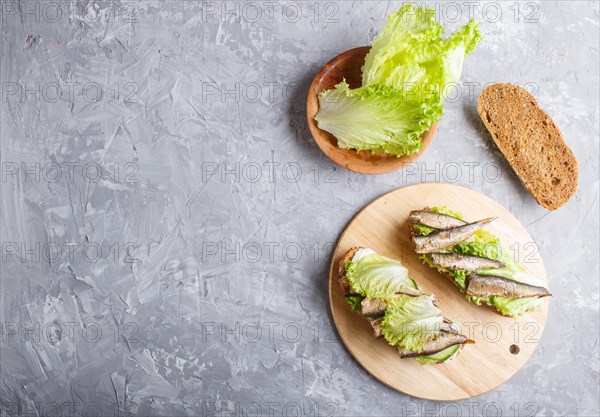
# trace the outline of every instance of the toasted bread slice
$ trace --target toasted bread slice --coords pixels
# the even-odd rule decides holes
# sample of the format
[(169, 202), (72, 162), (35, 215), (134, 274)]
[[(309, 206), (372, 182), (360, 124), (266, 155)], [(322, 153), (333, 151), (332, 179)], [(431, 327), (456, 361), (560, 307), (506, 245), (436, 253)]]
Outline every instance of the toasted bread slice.
[[(356, 253), (362, 247), (353, 247), (345, 253), (339, 263), (338, 276), (338, 281), (341, 287), (345, 297), (356, 295), (352, 290), (349, 282), (346, 276), (345, 268), (345, 264), (351, 261)], [(380, 317), (376, 317), (372, 318), (365, 316), (371, 325), (373, 330), (373, 334), (375, 338), (379, 338), (383, 337), (381, 330), (381, 324), (382, 320)]]
[(345, 297), (356, 294), (352, 290), (347, 278), (346, 279), (345, 264), (351, 261), (358, 250), (362, 248), (358, 247), (353, 247), (345, 253), (345, 254), (342, 258), (339, 263), (338, 277), (338, 281), (341, 287)]
[(486, 87), (480, 95), (477, 106), (478, 112), (496, 144), (526, 188), (538, 203), (549, 210), (557, 209), (566, 203), (577, 191), (578, 183), (578, 165), (575, 156), (564, 140), (562, 133), (547, 113), (541, 109), (533, 96), (526, 89), (507, 83), (500, 83)]

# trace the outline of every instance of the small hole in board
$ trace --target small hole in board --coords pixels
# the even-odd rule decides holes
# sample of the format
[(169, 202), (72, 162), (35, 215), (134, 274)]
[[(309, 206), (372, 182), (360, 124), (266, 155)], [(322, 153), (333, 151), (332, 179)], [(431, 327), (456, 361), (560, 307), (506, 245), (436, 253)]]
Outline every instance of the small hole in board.
[(514, 355), (518, 354), (520, 352), (520, 348), (515, 344), (514, 344), (509, 347), (509, 349), (510, 353)]

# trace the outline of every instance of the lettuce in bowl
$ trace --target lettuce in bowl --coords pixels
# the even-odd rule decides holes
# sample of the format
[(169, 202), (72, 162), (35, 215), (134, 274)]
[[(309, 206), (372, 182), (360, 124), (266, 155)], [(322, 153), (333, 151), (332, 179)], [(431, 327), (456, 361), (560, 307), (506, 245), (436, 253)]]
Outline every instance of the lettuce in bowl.
[(481, 37), (478, 28), (478, 23), (472, 20), (446, 38), (442, 38), (444, 28), (435, 21), (434, 9), (408, 4), (389, 16), (386, 24), (379, 36), (375, 38), (362, 70), (362, 86), (352, 90), (344, 80), (330, 90), (319, 93), (319, 110), (315, 117), (318, 127), (334, 135), (340, 148), (389, 153), (398, 156), (414, 154), (421, 149), (421, 135), (434, 124), (440, 122), (442, 116), (444, 95), (448, 90), (447, 86), (460, 81), (465, 56), (474, 49)]

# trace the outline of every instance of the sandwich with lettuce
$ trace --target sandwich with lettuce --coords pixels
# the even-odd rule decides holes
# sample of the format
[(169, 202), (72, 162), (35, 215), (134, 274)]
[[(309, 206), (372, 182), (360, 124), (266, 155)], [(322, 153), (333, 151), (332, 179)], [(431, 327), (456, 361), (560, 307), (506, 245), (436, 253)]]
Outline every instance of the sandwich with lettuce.
[(509, 253), (502, 247), (499, 238), (482, 229), (495, 219), (490, 218), (468, 223), (461, 214), (450, 210), (445, 207), (435, 207), (430, 209), (411, 211), (409, 218), (410, 230), (413, 243), (423, 262), (450, 277), (470, 302), (480, 305), (487, 305), (493, 308), (500, 314), (513, 317), (521, 315), (529, 311), (537, 311), (541, 309), (543, 298), (551, 295), (542, 280), (527, 271), (513, 260)]
[(466, 343), (474, 343), (462, 334), (457, 324), (443, 317), (441, 310), (435, 304), (437, 300), (435, 296), (424, 293), (413, 279), (409, 277), (408, 270), (398, 261), (381, 255), (368, 248), (355, 247), (349, 250), (341, 260), (338, 280), (348, 305), (370, 322), (375, 337), (384, 339), (397, 349), (402, 358), (414, 358), (422, 364), (444, 363), (455, 357)]
[(471, 20), (448, 37), (443, 38), (444, 29), (435, 19), (434, 9), (407, 4), (396, 12), (388, 16), (387, 23), (379, 35), (374, 39), (371, 50), (367, 55), (362, 70), (362, 87), (351, 89), (345, 80), (333, 88), (319, 94), (319, 110), (315, 117), (318, 127), (336, 137), (339, 147), (360, 151), (383, 152), (397, 156), (412, 155), (421, 149), (421, 135), (441, 119), (444, 99), (460, 79), (464, 60), (467, 54), (473, 50), (481, 38), (477, 22)]

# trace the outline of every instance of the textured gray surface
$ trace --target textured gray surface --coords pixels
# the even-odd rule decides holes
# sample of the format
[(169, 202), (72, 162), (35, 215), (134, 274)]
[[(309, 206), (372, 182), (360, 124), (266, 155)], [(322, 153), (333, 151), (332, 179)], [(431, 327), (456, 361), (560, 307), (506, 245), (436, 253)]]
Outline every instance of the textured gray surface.
[[(598, 254), (599, 10), (597, 2), (495, 3), (434, 3), (447, 29), (465, 21), (470, 10), (482, 24), (483, 42), (467, 60), (457, 100), (447, 103), (439, 135), (423, 157), (405, 171), (381, 176), (365, 176), (334, 168), (316, 147), (305, 122), (304, 101), (309, 81), (323, 64), (343, 50), (367, 44), (399, 2), (252, 3), (180, 2), (14, 2), (2, 0), (2, 188), (1, 207), (2, 263), (0, 320), (2, 324), (0, 393), (3, 415), (326, 415), (349, 416), (421, 415), (563, 415), (594, 416), (599, 414), (599, 277)], [(416, 400), (388, 389), (369, 376), (349, 355), (333, 330), (327, 300), (327, 270), (332, 248), (341, 231), (358, 210), (374, 198), (397, 187), (424, 181), (454, 181), (482, 192), (506, 206), (530, 230), (544, 258), (553, 294), (549, 320), (539, 348), (528, 363), (510, 382), (479, 398), (449, 405)], [(548, 213), (526, 193), (490, 141), (473, 107), (483, 83), (497, 81), (524, 83), (559, 124), (580, 163), (580, 186), (577, 195), (559, 211)]]

